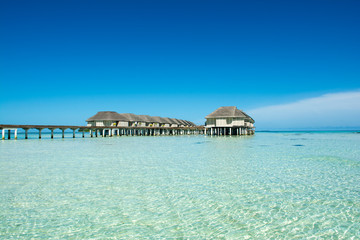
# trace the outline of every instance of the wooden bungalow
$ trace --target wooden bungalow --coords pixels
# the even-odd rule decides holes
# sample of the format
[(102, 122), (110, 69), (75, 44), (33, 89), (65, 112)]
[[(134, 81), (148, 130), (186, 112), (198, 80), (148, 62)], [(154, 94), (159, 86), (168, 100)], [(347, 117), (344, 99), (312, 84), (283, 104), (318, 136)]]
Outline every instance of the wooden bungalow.
[(247, 135), (254, 134), (254, 125), (253, 125), (255, 121), (248, 115), (241, 110), (238, 109), (234, 106), (230, 106), (228, 107), (221, 107), (217, 109), (213, 112), (205, 117), (206, 119), (206, 125), (205, 123), (206, 132), (210, 135)]
[(171, 122), (168, 118), (160, 117), (161, 122), (161, 126), (164, 127), (170, 127), (171, 126)]
[(161, 121), (160, 117), (156, 116), (150, 116), (150, 117), (152, 120), (152, 127), (160, 127), (160, 123)]
[(151, 116), (147, 115), (137, 115), (142, 119), (141, 121), (141, 125), (146, 127), (150, 127), (153, 126), (154, 121)]
[(173, 118), (169, 118), (169, 120), (171, 123), (171, 125), (169, 126), (174, 127), (178, 127), (179, 126), (177, 121), (175, 121), (177, 120)]
[(177, 119), (173, 118), (173, 120), (177, 126), (178, 127), (179, 127), (183, 124), (178, 120), (180, 119)]
[(123, 114), (119, 114), (121, 115), (127, 119), (128, 119), (128, 126), (133, 127), (139, 126), (138, 125), (138, 123), (140, 123), (142, 119), (137, 115), (130, 113), (121, 113)]
[(87, 126), (127, 126), (129, 119), (124, 116), (116, 112), (112, 111), (100, 111), (95, 115), (86, 120), (87, 122)]
[(196, 127), (196, 125), (189, 121), (185, 120), (164, 117), (144, 115), (138, 115), (130, 113), (122, 113), (120, 114), (116, 112), (112, 111), (103, 111), (98, 113), (92, 117), (86, 120), (88, 126), (98, 126), (105, 127), (103, 126), (120, 127), (159, 127), (163, 128), (178, 127)]

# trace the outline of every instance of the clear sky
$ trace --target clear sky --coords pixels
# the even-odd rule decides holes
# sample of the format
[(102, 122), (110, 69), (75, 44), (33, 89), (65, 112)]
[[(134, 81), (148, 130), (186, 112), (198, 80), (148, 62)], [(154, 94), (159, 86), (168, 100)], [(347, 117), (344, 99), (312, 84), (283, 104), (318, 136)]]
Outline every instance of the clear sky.
[[(360, 127), (360, 97), (360, 1), (340, 1), (322, 0), (300, 1), (197, 1), (193, 0), (153, 1), (75, 1), (36, 1), (0, 0), (0, 124), (85, 124), (84, 120), (102, 110), (183, 118), (203, 125), (205, 116), (220, 106), (235, 106), (252, 114), (259, 129), (322, 127)], [(277, 119), (284, 110), (288, 113), (285, 118)]]

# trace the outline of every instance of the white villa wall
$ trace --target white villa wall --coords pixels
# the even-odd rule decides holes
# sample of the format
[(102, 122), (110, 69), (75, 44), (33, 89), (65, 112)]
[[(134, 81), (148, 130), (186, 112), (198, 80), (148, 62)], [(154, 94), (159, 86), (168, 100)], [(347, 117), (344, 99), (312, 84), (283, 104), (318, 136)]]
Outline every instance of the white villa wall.
[(113, 126), (113, 123), (117, 124), (115, 122), (111, 121), (103, 121), (103, 126)]
[(215, 127), (215, 121), (216, 123), (215, 119), (211, 118), (210, 118), (206, 120), (206, 127)]
[(95, 126), (104, 126), (104, 122), (102, 121), (95, 121)]
[(220, 118), (216, 119), (216, 127), (231, 127), (232, 125), (232, 118)]
[(129, 126), (129, 122), (125, 122), (119, 121), (117, 126), (124, 127), (128, 127)]
[(116, 122), (114, 121), (89, 121), (87, 124), (87, 126), (101, 126), (99, 127), (106, 126), (116, 126)]
[(248, 127), (252, 127), (253, 125), (253, 124), (249, 122), (245, 122), (245, 126)]
[(234, 118), (232, 124), (234, 126), (244, 126), (245, 124), (244, 120), (239, 118)]
[(206, 127), (210, 128), (211, 127), (226, 127), (241, 126), (245, 126), (245, 123), (244, 119), (238, 118), (220, 118), (214, 119), (216, 118), (208, 118), (206, 122)]

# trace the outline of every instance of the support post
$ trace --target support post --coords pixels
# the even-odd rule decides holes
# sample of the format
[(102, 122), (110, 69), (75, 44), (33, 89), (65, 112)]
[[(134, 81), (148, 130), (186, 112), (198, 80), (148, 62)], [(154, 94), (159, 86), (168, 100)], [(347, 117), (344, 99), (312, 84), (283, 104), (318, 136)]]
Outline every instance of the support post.
[(73, 131), (73, 138), (75, 138), (75, 133), (76, 129), (72, 129)]
[(15, 129), (14, 134), (15, 141), (17, 138), (17, 129)]
[(11, 130), (9, 128), (8, 133), (8, 139), (11, 139)]
[(25, 131), (25, 139), (28, 139), (28, 129), (24, 129)]
[(41, 139), (41, 133), (42, 129), (40, 128), (38, 128), (39, 134), (39, 139)]
[(54, 132), (54, 129), (50, 129), (51, 131), (51, 139), (55, 138), (54, 137), (54, 133), (53, 135)]
[(64, 138), (64, 133), (65, 129), (61, 129), (62, 131), (62, 138)]
[(5, 138), (5, 129), (2, 129), (2, 140), (6, 139)]

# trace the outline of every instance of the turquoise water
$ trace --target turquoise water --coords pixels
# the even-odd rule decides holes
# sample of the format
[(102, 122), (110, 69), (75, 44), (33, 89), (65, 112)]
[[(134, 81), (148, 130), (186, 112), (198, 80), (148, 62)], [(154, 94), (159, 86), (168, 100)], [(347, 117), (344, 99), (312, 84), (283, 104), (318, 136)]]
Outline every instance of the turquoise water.
[(49, 139), (44, 134), (42, 139), (0, 141), (0, 239), (30, 238), (59, 239), (102, 239), (106, 238), (121, 239), (211, 239), (307, 239), (360, 239), (360, 133), (259, 133), (254, 136), (233, 137), (176, 136), (146, 137), (81, 138)]

